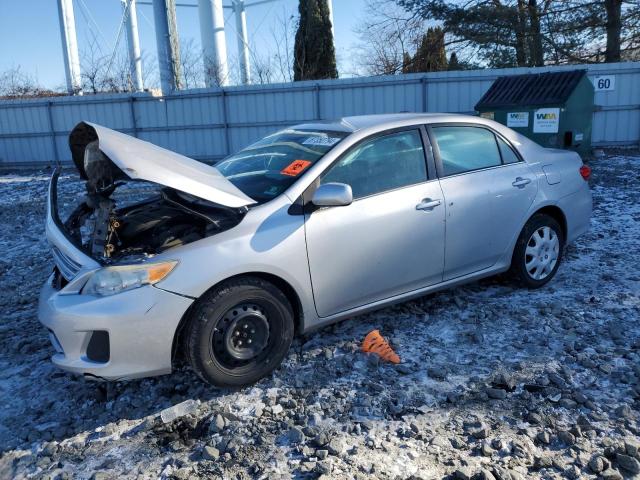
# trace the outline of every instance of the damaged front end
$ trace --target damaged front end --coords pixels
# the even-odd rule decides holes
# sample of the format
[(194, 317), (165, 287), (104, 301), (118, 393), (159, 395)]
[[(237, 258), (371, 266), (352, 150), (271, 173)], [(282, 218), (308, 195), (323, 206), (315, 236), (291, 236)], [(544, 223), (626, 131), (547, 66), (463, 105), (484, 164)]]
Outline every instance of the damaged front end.
[[(224, 205), (201, 197), (217, 195), (206, 190), (212, 181), (221, 183), (225, 179), (210, 167), (147, 143), (105, 128), (82, 122), (72, 131), (69, 141), (73, 159), (80, 176), (86, 183), (86, 195), (63, 223), (59, 220), (56, 199), (58, 172), (52, 177), (52, 216), (69, 240), (87, 255), (103, 264), (118, 263), (145, 259), (171, 248), (190, 243), (232, 228), (241, 221), (248, 209), (247, 205), (237, 206)], [(125, 198), (120, 199), (116, 191), (127, 184)], [(137, 184), (140, 188), (131, 189), (131, 179), (146, 181)], [(222, 184), (225, 196), (231, 193), (228, 185)], [(164, 184), (157, 184), (161, 176), (169, 178)]]
[[(102, 263), (111, 263), (126, 257), (149, 257), (171, 248), (186, 244), (222, 232), (240, 223), (244, 212), (219, 207), (170, 188), (164, 188), (158, 194), (122, 208), (110, 197), (115, 188), (99, 192), (88, 190), (86, 196), (62, 225), (65, 232), (72, 242), (88, 255)], [(57, 182), (57, 173), (52, 181)]]

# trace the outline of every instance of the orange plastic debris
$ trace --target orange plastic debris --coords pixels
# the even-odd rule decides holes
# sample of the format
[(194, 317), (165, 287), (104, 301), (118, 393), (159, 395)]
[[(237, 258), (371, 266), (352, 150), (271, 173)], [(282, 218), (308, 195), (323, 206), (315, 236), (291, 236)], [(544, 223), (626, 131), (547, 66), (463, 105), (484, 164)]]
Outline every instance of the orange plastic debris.
[(361, 348), (363, 352), (370, 352), (379, 355), (383, 360), (391, 362), (395, 364), (399, 364), (401, 360), (388, 343), (380, 334), (380, 333), (377, 329), (368, 333), (364, 339)]

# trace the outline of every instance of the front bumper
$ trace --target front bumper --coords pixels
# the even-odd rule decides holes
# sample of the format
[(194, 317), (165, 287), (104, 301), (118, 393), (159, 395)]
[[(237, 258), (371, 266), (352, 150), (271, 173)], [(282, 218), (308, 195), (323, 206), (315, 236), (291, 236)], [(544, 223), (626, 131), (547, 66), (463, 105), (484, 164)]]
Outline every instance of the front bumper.
[[(56, 352), (52, 358), (53, 363), (67, 371), (99, 377), (108, 380), (128, 379), (170, 373), (173, 340), (178, 324), (193, 300), (152, 286), (146, 286), (110, 296), (100, 297), (58, 291), (53, 287), (53, 274), (43, 287), (40, 296), (38, 315), (40, 322), (49, 329)], [(108, 332), (108, 361), (91, 361), (86, 352), (93, 332)]]

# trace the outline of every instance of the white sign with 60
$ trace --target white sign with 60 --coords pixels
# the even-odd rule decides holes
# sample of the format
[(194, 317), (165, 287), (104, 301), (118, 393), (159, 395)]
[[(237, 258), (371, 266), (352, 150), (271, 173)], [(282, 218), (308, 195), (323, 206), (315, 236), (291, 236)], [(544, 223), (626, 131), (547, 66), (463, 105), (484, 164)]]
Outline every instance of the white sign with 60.
[(615, 90), (615, 75), (604, 75), (600, 76), (597, 76), (592, 79), (595, 91), (611, 91)]

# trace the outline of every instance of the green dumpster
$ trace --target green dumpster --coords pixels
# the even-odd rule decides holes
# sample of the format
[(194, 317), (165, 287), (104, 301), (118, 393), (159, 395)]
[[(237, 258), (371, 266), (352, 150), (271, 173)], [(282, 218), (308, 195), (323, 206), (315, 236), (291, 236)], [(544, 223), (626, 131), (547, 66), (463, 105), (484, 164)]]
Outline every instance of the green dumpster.
[(590, 154), (592, 121), (594, 101), (594, 89), (584, 70), (575, 70), (499, 77), (475, 106), (475, 110), (483, 117), (493, 119), (523, 134), (544, 147), (572, 149), (582, 154)]

